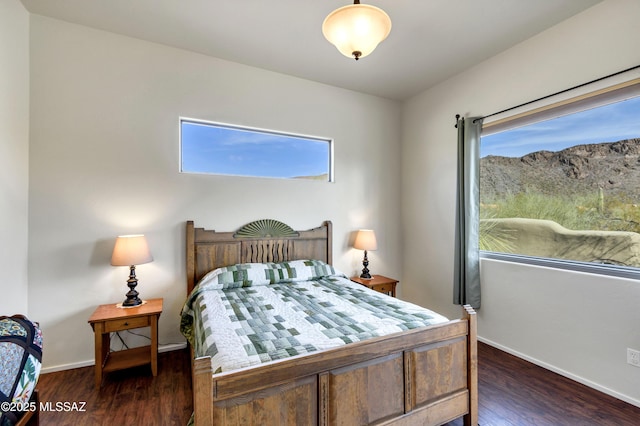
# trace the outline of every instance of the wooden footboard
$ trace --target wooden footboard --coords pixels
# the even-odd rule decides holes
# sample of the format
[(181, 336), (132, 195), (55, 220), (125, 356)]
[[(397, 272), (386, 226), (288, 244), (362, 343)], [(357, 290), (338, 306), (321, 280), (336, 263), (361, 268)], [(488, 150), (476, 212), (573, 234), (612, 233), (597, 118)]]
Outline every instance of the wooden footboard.
[(194, 416), (196, 425), (261, 425), (403, 425), (439, 425), (465, 415), (465, 425), (478, 425), (476, 314), (471, 307), (465, 305), (462, 318), (442, 324), (364, 341), (329, 350), (226, 373), (213, 374), (209, 357), (195, 358), (193, 368)]

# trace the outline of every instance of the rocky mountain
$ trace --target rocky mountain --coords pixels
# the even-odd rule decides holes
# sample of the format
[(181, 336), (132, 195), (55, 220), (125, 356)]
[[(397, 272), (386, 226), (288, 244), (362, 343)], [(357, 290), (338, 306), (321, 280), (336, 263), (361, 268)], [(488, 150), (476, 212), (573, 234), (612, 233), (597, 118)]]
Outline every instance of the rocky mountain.
[(640, 137), (616, 142), (578, 145), (557, 152), (537, 151), (518, 158), (495, 156), (484, 157), (480, 161), (481, 199), (485, 202), (492, 202), (497, 194), (510, 193), (514, 194), (525, 191), (532, 191), (548, 194), (585, 195), (598, 193), (601, 187), (606, 195), (623, 198), (629, 202), (640, 204)]

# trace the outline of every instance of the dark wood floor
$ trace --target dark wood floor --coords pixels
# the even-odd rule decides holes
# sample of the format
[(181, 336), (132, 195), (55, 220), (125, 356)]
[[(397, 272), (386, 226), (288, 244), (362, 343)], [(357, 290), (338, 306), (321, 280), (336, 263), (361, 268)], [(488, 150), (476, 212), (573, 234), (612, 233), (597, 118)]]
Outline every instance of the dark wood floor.
[(93, 366), (41, 375), (38, 385), (40, 402), (51, 401), (55, 407), (55, 402), (86, 402), (86, 412), (71, 411), (67, 412), (48, 411), (40, 413), (40, 425), (70, 426), (91, 425), (150, 425), (186, 425), (191, 415), (192, 407), (191, 382), (189, 356), (187, 349), (158, 354), (158, 377), (153, 377), (149, 366), (143, 366), (106, 374), (99, 392), (95, 387)]
[[(485, 344), (478, 343), (479, 423), (483, 426), (522, 426), (526, 425), (541, 426), (640, 426), (640, 408), (624, 402)], [(463, 424), (460, 419), (447, 425), (457, 426)]]
[[(47, 411), (40, 414), (41, 425), (186, 425), (192, 411), (190, 374), (188, 351), (182, 350), (159, 354), (159, 375), (154, 379), (148, 366), (108, 374), (100, 391), (94, 389), (93, 366), (42, 375), (38, 386), (41, 402), (51, 402), (54, 407), (56, 402), (86, 402), (85, 411)], [(481, 426), (520, 426), (609, 425), (613, 426), (640, 425), (640, 409), (558, 375), (484, 344), (479, 343), (479, 417)], [(462, 420), (456, 420), (447, 426), (462, 426)]]

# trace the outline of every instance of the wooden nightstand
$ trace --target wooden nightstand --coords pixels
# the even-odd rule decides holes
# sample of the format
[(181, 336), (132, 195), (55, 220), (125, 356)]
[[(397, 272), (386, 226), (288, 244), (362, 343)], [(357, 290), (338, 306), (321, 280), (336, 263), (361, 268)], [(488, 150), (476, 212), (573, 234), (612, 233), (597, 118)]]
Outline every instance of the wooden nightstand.
[(361, 284), (369, 288), (379, 292), (387, 294), (393, 297), (397, 296), (396, 295), (395, 290), (396, 286), (399, 281), (394, 279), (379, 275), (373, 275), (371, 279), (364, 279), (359, 277), (355, 277), (349, 278), (354, 282)]
[[(95, 342), (95, 384), (98, 389), (101, 385), (103, 373), (151, 363), (152, 376), (157, 376), (158, 328), (158, 320), (163, 308), (163, 298), (158, 299), (150, 299), (140, 306), (128, 308), (120, 308), (113, 304), (100, 305), (91, 316), (88, 321), (94, 330)], [(142, 327), (151, 327), (151, 345), (113, 352), (110, 351), (110, 333)]]

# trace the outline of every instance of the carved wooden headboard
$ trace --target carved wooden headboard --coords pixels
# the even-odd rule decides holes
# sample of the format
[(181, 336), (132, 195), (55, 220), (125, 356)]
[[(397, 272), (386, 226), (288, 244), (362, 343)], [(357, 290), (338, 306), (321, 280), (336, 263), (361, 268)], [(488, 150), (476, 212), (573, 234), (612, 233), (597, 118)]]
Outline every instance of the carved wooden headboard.
[(186, 250), (187, 294), (191, 292), (194, 286), (207, 272), (220, 267), (241, 263), (258, 262), (279, 262), (303, 259), (316, 259), (332, 264), (332, 225), (330, 221), (325, 221), (320, 227), (304, 231), (295, 231), (285, 224), (281, 222), (269, 219), (265, 219), (249, 223), (235, 232), (218, 232), (201, 228), (195, 228), (193, 221), (186, 221)]

